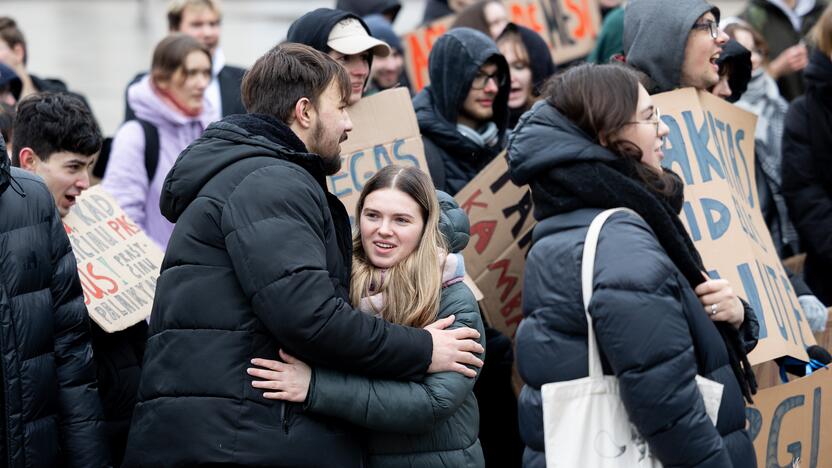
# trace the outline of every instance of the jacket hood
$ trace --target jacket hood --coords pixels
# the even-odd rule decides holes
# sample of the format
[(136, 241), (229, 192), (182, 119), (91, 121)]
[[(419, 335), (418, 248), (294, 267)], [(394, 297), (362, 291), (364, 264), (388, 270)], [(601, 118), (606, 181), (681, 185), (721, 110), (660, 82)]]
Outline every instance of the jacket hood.
[(162, 99), (152, 88), (149, 74), (128, 88), (127, 99), (137, 118), (144, 120), (158, 127), (177, 127), (187, 125), (195, 121), (200, 122), (203, 129), (211, 123), (211, 103), (203, 97), (203, 110), (198, 117), (190, 117), (183, 114), (166, 103)]
[(734, 103), (738, 101), (747, 89), (752, 76), (751, 52), (732, 38), (725, 45), (717, 61), (721, 73), (724, 65), (730, 65), (731, 70), (728, 82), (732, 92), (731, 96), (726, 99), (729, 102)]
[(401, 8), (401, 4), (399, 0), (337, 0), (335, 8), (341, 10), (363, 17), (370, 15), (377, 14), (382, 15), (389, 12), (392, 13), (392, 19), (395, 20)]
[[(483, 64), (490, 60), (497, 64), (498, 72), (508, 76), (508, 64), (499, 52), (494, 41), (483, 34), (468, 28), (460, 28), (452, 30), (440, 37), (431, 51), (429, 58), (429, 71), (431, 84), (425, 87), (413, 100), (414, 108), (422, 135), (430, 139), (456, 156), (477, 158), (480, 153), (490, 148), (481, 147), (459, 132), (456, 123), (459, 109), (468, 95), (471, 83)], [(497, 147), (502, 148), (509, 119), (508, 98), (510, 90), (510, 80), (506, 79), (505, 83), (499, 90), (493, 104), (494, 114), (492, 120), (497, 126), (500, 143)]]
[(441, 232), (445, 238), (450, 253), (454, 253), (461, 252), (467, 245), (470, 239), (470, 228), (469, 219), (464, 210), (460, 208), (455, 199), (443, 191), (437, 190), (437, 195), (441, 211), (440, 213), (439, 226)]
[(508, 154), (511, 180), (518, 185), (525, 185), (540, 177), (553, 168), (558, 166), (575, 162), (600, 161), (614, 161), (619, 158), (613, 153), (600, 145), (552, 106), (545, 101), (539, 101), (521, 119), (509, 139)]
[(718, 24), (720, 17), (719, 9), (703, 0), (633, 0), (625, 6), (623, 44), (627, 63), (647, 74), (655, 85), (655, 89), (647, 89), (652, 93), (669, 91), (680, 87), (680, 77), (688, 36), (697, 19), (709, 11), (713, 13)]
[(804, 78), (808, 87), (819, 89), (824, 88), (828, 89), (832, 88), (832, 60), (827, 56), (818, 50), (814, 50), (811, 54), (809, 63), (804, 72)]
[[(433, 98), (433, 104), (439, 116), (455, 127), (459, 109), (468, 95), (473, 80), (483, 65), (490, 60), (497, 65), (498, 73), (508, 77), (509, 71), (507, 62), (500, 53), (494, 41), (483, 33), (469, 28), (458, 28), (450, 31), (440, 37), (434, 45), (429, 56), (429, 70), (430, 84), (426, 88)], [(502, 131), (505, 127), (508, 110), (507, 105), (510, 88), (510, 80), (506, 79), (504, 85), (500, 87), (493, 104), (494, 112), (493, 120)]]
[(258, 157), (270, 157), (290, 161), (303, 167), (325, 188), (325, 173), (320, 156), (308, 153), (303, 142), (294, 134), (290, 128), (276, 118), (261, 114), (235, 114), (211, 124), (201, 136), (185, 149), (169, 172), (164, 182), (160, 202), (161, 213), (169, 220), (174, 223), (210, 180), (228, 166), (244, 159)]
[(548, 79), (557, 72), (557, 68), (552, 59), (550, 50), (548, 46), (541, 36), (532, 30), (526, 27), (509, 22), (501, 36), (515, 30), (519, 35), (528, 55), (529, 64), (532, 74), (533, 90), (533, 94), (537, 96), (541, 96), (543, 86)]

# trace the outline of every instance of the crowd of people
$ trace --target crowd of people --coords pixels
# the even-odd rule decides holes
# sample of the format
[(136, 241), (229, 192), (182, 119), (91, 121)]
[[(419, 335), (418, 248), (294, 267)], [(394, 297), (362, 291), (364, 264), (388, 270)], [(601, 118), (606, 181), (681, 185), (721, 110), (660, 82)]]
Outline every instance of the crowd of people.
[[(546, 467), (542, 386), (587, 377), (588, 330), (582, 293), (580, 256), (589, 224), (605, 208), (629, 208), (612, 216), (600, 237), (589, 310), (605, 373), (616, 376), (633, 427), (664, 466), (755, 467), (757, 458), (746, 428), (745, 409), (758, 388), (747, 356), (759, 342), (760, 316), (728, 280), (712, 277), (681, 219), (685, 183), (662, 162), (669, 129), (650, 95), (692, 86), (756, 114), (754, 169), (761, 212), (812, 331), (825, 330), (832, 291), (832, 8), (823, 0), (750, 0), (740, 17), (726, 18), (706, 0), (599, 1), (604, 20), (595, 49), (586, 59), (556, 65), (544, 37), (511, 21), (502, 1), (426, 0), (425, 21), (455, 13), (454, 25), (431, 45), (428, 86), (410, 90), (428, 170), (390, 165), (365, 182), (353, 214), (328, 189), (326, 180), (341, 169), (341, 146), (353, 129), (349, 108), (369, 95), (409, 85), (402, 41), (392, 30), (401, 6), (397, 0), (338, 0), (336, 7), (312, 10), (294, 21), (285, 38), (246, 69), (228, 65), (220, 45), (222, 12), (216, 0), (173, 0), (167, 12), (169, 32), (149, 55), (151, 67), (126, 85), (124, 121), (111, 139), (103, 136), (87, 102), (58, 79), (41, 79), (28, 71), (26, 41), (14, 18), (0, 16), (0, 146), (8, 156), (0, 158), (0, 393), (0, 456), (10, 466), (75, 466)], [(89, 318), (71, 246), (61, 220), (97, 180), (165, 254), (149, 319), (110, 334)], [(490, 327), (466, 281), (463, 252), (471, 236), (468, 217), (453, 197), (504, 153), (513, 183), (530, 187), (536, 224), (524, 272), (522, 320), (513, 338)], [(724, 385), (717, 422), (709, 420), (696, 381), (698, 375)], [(515, 395), (514, 370), (525, 384)]]

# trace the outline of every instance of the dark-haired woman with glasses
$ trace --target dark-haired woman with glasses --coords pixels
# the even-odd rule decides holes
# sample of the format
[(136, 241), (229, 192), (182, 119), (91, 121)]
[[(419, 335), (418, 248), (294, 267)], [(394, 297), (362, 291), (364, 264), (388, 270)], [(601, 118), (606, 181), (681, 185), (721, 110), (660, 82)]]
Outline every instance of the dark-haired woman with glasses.
[[(596, 255), (593, 294), (589, 307), (605, 373), (616, 375), (635, 439), (665, 466), (755, 467), (755, 451), (745, 430), (744, 395), (749, 398), (755, 387), (746, 354), (756, 343), (758, 326), (752, 310), (736, 297), (727, 281), (708, 279), (701, 259), (678, 216), (683, 204), (682, 180), (661, 166), (663, 139), (670, 132), (634, 71), (618, 65), (581, 65), (554, 78), (544, 100), (536, 104), (521, 120), (510, 139), (509, 156), (512, 181), (531, 186), (537, 223), (526, 264), (523, 293), (523, 318), (516, 335), (516, 363), (525, 385), (518, 400), (521, 433), (526, 444), (524, 468), (545, 467), (541, 385), (577, 379), (588, 376), (587, 326), (581, 290), (581, 253), (589, 224), (603, 209), (623, 207), (632, 211), (613, 214), (601, 233)], [(695, 380), (697, 374), (723, 384), (722, 400), (716, 425), (708, 416)], [(598, 440), (594, 449), (613, 455), (628, 441)]]

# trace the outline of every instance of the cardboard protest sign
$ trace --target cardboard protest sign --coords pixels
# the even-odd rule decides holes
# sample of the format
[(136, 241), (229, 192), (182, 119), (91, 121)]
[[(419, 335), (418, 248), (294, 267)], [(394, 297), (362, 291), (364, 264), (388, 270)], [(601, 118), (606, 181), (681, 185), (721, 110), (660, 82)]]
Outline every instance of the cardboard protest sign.
[(402, 36), (402, 43), (404, 48), (405, 68), (407, 70), (410, 83), (414, 90), (419, 91), (425, 87), (429, 82), (428, 65), (428, 57), (435, 41), (449, 29), (454, 20), (454, 16), (448, 16), (430, 23)]
[(556, 64), (562, 64), (588, 55), (594, 47), (601, 23), (600, 9), (596, 0), (541, 0), (545, 11), (546, 25), (552, 51), (553, 59)]
[(747, 429), (754, 445), (758, 467), (790, 467), (815, 468), (832, 466), (832, 446), (829, 442), (832, 438), (832, 406), (827, 402), (832, 396), (832, 370), (825, 368), (819, 370), (808, 376), (784, 384), (760, 391), (754, 397), (755, 404), (746, 408)]
[(125, 329), (150, 315), (157, 281), (164, 254), (126, 215), (111, 196), (98, 185), (85, 191), (77, 198), (77, 202), (63, 220), (76, 260), (78, 272), (83, 290), (85, 303), (90, 316), (102, 329), (109, 333)]
[(676, 172), (685, 182), (685, 202), (681, 216), (712, 278), (727, 278), (739, 296), (747, 300), (754, 309), (760, 324), (760, 342), (748, 358), (754, 365), (785, 355), (807, 360), (805, 348), (815, 342), (789, 280), (782, 266), (760, 211), (756, 188), (754, 158), (754, 135), (757, 117), (709, 94), (689, 88), (653, 96), (653, 101), (661, 110), (663, 122), (671, 129), (665, 143), (663, 164)]
[[(594, 46), (597, 35), (600, 29), (600, 10), (596, 0), (503, 0), (510, 21), (526, 27), (540, 34), (549, 46), (556, 64), (562, 64), (589, 54)], [(456, 18), (452, 15), (437, 20), (404, 35), (402, 41), (405, 51), (405, 64), (410, 82), (415, 91), (419, 91), (429, 83), (428, 68), (428, 58), (434, 42), (450, 28)]]
[(527, 186), (519, 187), (510, 181), (507, 162), (504, 153), (499, 155), (473, 180), (456, 195), (456, 200), (469, 216), (471, 239), (463, 253), (467, 270), (483, 293), (481, 304), (490, 325), (511, 337), (515, 334), (517, 326), (522, 318), (522, 280), (525, 264), (525, 256), (531, 244), (531, 230), (535, 223), (532, 214), (531, 192)]
[(342, 157), (342, 166), (340, 172), (327, 178), (329, 191), (340, 199), (352, 218), (361, 191), (366, 181), (382, 168), (394, 164), (406, 166), (415, 166), (429, 174), (417, 121), (408, 90), (404, 88), (396, 88), (363, 98), (347, 110), (354, 126), (348, 138), (341, 146)]

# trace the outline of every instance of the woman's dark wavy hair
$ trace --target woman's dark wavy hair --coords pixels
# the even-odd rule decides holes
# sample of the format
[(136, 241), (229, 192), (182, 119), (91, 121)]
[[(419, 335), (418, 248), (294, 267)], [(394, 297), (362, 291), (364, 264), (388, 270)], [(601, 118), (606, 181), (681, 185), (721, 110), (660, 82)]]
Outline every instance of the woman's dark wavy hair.
[(643, 152), (631, 141), (613, 137), (631, 121), (637, 109), (641, 78), (637, 72), (623, 65), (613, 64), (583, 64), (570, 68), (555, 76), (547, 83), (544, 93), (546, 101), (577, 126), (596, 143), (607, 142), (606, 147), (621, 157), (626, 162), (632, 162), (629, 168), (647, 187), (664, 196), (670, 196), (675, 192), (677, 179), (664, 172), (660, 173), (641, 162)]

